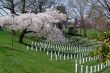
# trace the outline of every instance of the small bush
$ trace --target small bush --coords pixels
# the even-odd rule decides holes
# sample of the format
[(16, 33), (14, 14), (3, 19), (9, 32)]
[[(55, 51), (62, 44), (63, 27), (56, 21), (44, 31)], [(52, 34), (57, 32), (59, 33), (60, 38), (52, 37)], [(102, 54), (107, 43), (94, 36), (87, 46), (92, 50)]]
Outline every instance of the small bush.
[(110, 31), (106, 32), (105, 32), (97, 37), (97, 40), (101, 42), (101, 46), (99, 47), (94, 51), (92, 53), (93, 56), (100, 55), (101, 55), (102, 61), (104, 62), (108, 60), (109, 58), (110, 60)]

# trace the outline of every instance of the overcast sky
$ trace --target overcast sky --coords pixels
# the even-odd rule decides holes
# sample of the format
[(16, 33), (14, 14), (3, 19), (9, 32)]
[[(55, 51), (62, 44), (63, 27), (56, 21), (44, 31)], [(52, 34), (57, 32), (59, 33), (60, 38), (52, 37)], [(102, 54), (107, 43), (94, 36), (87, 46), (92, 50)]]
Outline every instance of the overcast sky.
[[(7, 13), (10, 14), (9, 10), (3, 9), (4, 10), (0, 9), (0, 17), (4, 15), (4, 16), (7, 15)], [(68, 0), (58, 0), (59, 1), (59, 4), (62, 4), (66, 6), (67, 5), (67, 2)], [(0, 5), (1, 5), (1, 2), (0, 2)], [(5, 12), (5, 11), (7, 11)], [(6, 13), (6, 12), (8, 12)]]
[[(75, 12), (72, 11), (73, 7), (68, 7), (69, 6), (67, 2), (68, 2), (68, 0), (57, 0), (59, 6), (61, 4), (65, 5), (67, 9), (67, 12), (71, 12), (69, 13), (69, 17), (73, 18), (76, 15)], [(0, 9), (0, 16), (3, 16), (4, 15), (4, 16), (7, 15), (7, 13), (10, 14), (9, 10), (4, 9), (4, 11), (2, 9)], [(6, 12), (3, 12), (6, 11)], [(6, 12), (8, 12), (6, 13)], [(72, 17), (72, 16), (74, 16)], [(1, 4), (1, 3), (0, 3)]]

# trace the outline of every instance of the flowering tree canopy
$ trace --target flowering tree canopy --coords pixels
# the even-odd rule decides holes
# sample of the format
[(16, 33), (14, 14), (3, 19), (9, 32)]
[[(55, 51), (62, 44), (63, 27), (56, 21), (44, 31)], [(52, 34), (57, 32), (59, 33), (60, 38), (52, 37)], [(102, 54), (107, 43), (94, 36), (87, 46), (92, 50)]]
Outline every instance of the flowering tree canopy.
[[(41, 36), (48, 36), (48, 40), (53, 40), (57, 41), (56, 40), (58, 41), (58, 37), (61, 42), (61, 38), (64, 42), (64, 38), (61, 31), (57, 28), (56, 28), (54, 23), (56, 23), (66, 20), (66, 15), (58, 12), (57, 10), (48, 10), (43, 13), (39, 13), (37, 14), (31, 13), (21, 14), (18, 16), (14, 16), (14, 18), (11, 14), (11, 16), (8, 16), (0, 18), (0, 24), (1, 22), (0, 26), (8, 26), (9, 28), (12, 27), (10, 28), (14, 30), (18, 30), (22, 31), (23, 34), (26, 34), (32, 32), (36, 33)], [(55, 39), (52, 39), (53, 38)]]
[(9, 16), (0, 17), (0, 26), (3, 27), (9, 26), (13, 24), (12, 20), (13, 20), (12, 16), (11, 15), (7, 15)]

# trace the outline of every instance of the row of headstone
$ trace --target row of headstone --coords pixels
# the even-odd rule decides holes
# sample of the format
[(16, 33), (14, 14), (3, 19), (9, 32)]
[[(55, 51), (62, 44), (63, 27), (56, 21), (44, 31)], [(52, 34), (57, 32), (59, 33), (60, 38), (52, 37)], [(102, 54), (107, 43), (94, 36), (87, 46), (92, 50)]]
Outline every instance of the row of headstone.
[[(56, 52), (57, 50), (58, 54), (58, 57), (60, 53), (61, 57), (60, 55), (61, 58), (63, 55), (65, 61), (65, 56), (66, 58), (67, 54), (69, 59), (71, 56), (71, 60), (73, 57), (74, 59), (77, 58), (82, 58), (90, 56), (89, 55), (88, 51), (87, 53), (85, 48), (85, 51), (86, 53), (76, 53), (78, 52), (72, 53), (63, 51), (63, 48), (62, 50), (58, 49), (60, 50), (51, 49), (46, 47), (47, 45), (45, 43), (43, 47), (42, 44), (43, 46), (42, 42), (38, 43), (34, 42), (32, 42), (31, 47), (27, 46), (27, 50), (30, 48), (32, 50), (36, 49), (34, 50), (39, 51), (43, 51), (41, 50), (46, 51), (47, 51), (47, 55), (48, 55), (50, 51)], [(41, 43), (41, 47), (40, 45)], [(64, 56), (64, 54), (65, 54), (65, 55)]]
[[(70, 58), (73, 59), (80, 59), (81, 61), (81, 58), (85, 58), (84, 59), (86, 58), (84, 57), (89, 58), (85, 56), (87, 55), (82, 54), (78, 55), (80, 54), (74, 54), (68, 53), (64, 53), (57, 51), (57, 54), (56, 53), (56, 51), (53, 51), (50, 55), (54, 56), (57, 55), (60, 56), (58, 55), (60, 55), (64, 57), (64, 55), (70, 59)], [(49, 51), (47, 51), (47, 56), (49, 53)], [(54, 52), (54, 53), (53, 54), (53, 52)]]
[[(43, 51), (47, 52), (47, 56), (50, 52), (51, 51), (56, 52), (57, 50), (58, 54), (58, 57), (60, 53), (62, 58), (62, 56), (65, 57), (66, 57), (68, 54), (68, 57), (69, 59), (71, 54), (71, 58), (77, 59), (75, 58), (82, 58), (90, 56), (89, 55), (89, 53), (88, 52), (84, 53), (80, 53), (74, 52), (76, 53), (66, 52), (62, 50), (64, 49), (60, 50), (59, 48), (59, 50), (47, 48), (45, 43), (44, 45), (46, 46), (41, 46), (43, 45), (43, 43), (40, 47), (40, 43), (41, 43), (43, 42), (38, 43), (34, 42), (32, 42), (31, 47), (28, 47), (27, 45), (27, 50), (30, 48), (32, 50), (36, 49), (34, 50), (39, 51)], [(65, 54), (65, 56), (63, 55)], [(38, 46), (37, 47), (37, 45), (38, 45)]]
[[(67, 53), (63, 53), (59, 51), (55, 51), (49, 50), (45, 48), (44, 47), (43, 51), (47, 52), (47, 56), (48, 55), (50, 54), (51, 56), (51, 60), (56, 59), (57, 61), (57, 58), (60, 58), (60, 60), (65, 60), (68, 59), (66, 60), (72, 59), (85, 57), (83, 56), (87, 54), (75, 54)], [(27, 50), (30, 50), (28, 49), (38, 51), (42, 51), (42, 49), (40, 46), (39, 48), (37, 47), (33, 48), (31, 45), (31, 47), (27, 46)], [(55, 57), (56, 57), (56, 58), (55, 59)]]
[(75, 60), (75, 63), (79, 64), (83, 64), (87, 62), (94, 61), (96, 61), (100, 59), (100, 58), (99, 54), (98, 56), (90, 57), (86, 57), (78, 59)]
[(50, 46), (47, 44), (42, 42), (36, 43), (37, 42), (32, 42), (31, 47), (32, 48), (37, 47), (35, 46), (47, 49), (51, 49), (54, 50), (52, 49), (64, 52), (79, 53), (88, 53), (92, 51), (93, 51), (94, 48), (89, 47), (91, 48), (86, 47), (88, 48), (84, 47), (86, 48), (80, 48), (70, 47), (72, 48), (68, 47), (66, 48), (61, 46), (57, 47), (53, 46), (55, 45), (50, 45)]
[(40, 51), (46, 51), (46, 48), (39, 47), (31, 46), (32, 47), (27, 46), (27, 50), (31, 50)]
[[(51, 50), (50, 56), (51, 58), (49, 59), (54, 60), (55, 58), (56, 62), (58, 60), (68, 60), (73, 59), (73, 54), (69, 54), (63, 53), (62, 54), (59, 52), (56, 53), (55, 51), (54, 54)], [(50, 52), (47, 52), (47, 56), (49, 53)]]
[(76, 63), (75, 66), (75, 73), (93, 73), (100, 72), (110, 66), (110, 61), (109, 60), (105, 62), (107, 63), (103, 64), (103, 63), (95, 65), (88, 66), (86, 65), (81, 65)]
[[(95, 61), (100, 59), (100, 56), (99, 55), (98, 56), (94, 56), (94, 57), (84, 57), (83, 55), (82, 56), (79, 56), (79, 54), (71, 54), (71, 53), (62, 53), (58, 51), (51, 51), (50, 56), (51, 56), (51, 60), (55, 59), (60, 58), (60, 61), (62, 59), (62, 60), (76, 59), (77, 63), (79, 62), (79, 64), (82, 64), (82, 63), (88, 62), (88, 61)], [(47, 55), (49, 55), (49, 51), (47, 51)], [(57, 57), (57, 58), (54, 58)], [(76, 59), (77, 58), (77, 59)]]

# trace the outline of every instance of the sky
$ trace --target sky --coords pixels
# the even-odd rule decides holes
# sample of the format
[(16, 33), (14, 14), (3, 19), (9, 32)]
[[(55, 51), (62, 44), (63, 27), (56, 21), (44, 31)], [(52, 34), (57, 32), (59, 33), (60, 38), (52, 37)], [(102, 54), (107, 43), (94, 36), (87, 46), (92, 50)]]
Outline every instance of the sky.
[[(9, 10), (3, 9), (4, 10), (0, 9), (0, 17), (5, 16), (7, 15), (10, 14)], [(59, 4), (62, 4), (66, 6), (67, 5), (67, 2), (68, 0), (58, 0), (59, 1)], [(1, 2), (0, 2), (0, 5), (1, 5)], [(7, 11), (5, 12), (5, 11)], [(6, 13), (6, 12), (8, 12)], [(7, 13), (9, 13), (7, 14)]]
[[(60, 4), (63, 4), (64, 6), (66, 6), (67, 9), (67, 12), (71, 12), (71, 13), (69, 13), (70, 16), (68, 16), (73, 18), (72, 16), (75, 16), (76, 15), (74, 11), (72, 11), (73, 8), (67, 7), (69, 6), (67, 2), (68, 2), (68, 0), (57, 0), (58, 3), (59, 3), (59, 6)], [(7, 13), (9, 13), (10, 14), (9, 10), (4, 9), (6, 11), (5, 13), (2, 9), (0, 9), (0, 17), (3, 16), (3, 15), (6, 16), (7, 15)], [(6, 12), (8, 12), (6, 13)], [(3, 13), (1, 14), (1, 13)], [(2, 15), (2, 14), (4, 14)], [(0, 3), (1, 4), (1, 3)], [(78, 13), (78, 12), (77, 12)]]
[[(4, 15), (4, 16), (7, 15), (7, 13), (9, 13), (9, 11), (7, 9), (4, 9), (3, 10), (1, 9), (1, 2), (0, 2), (0, 17)], [(3, 11), (6, 11), (6, 12)], [(6, 13), (6, 12), (8, 12)]]

